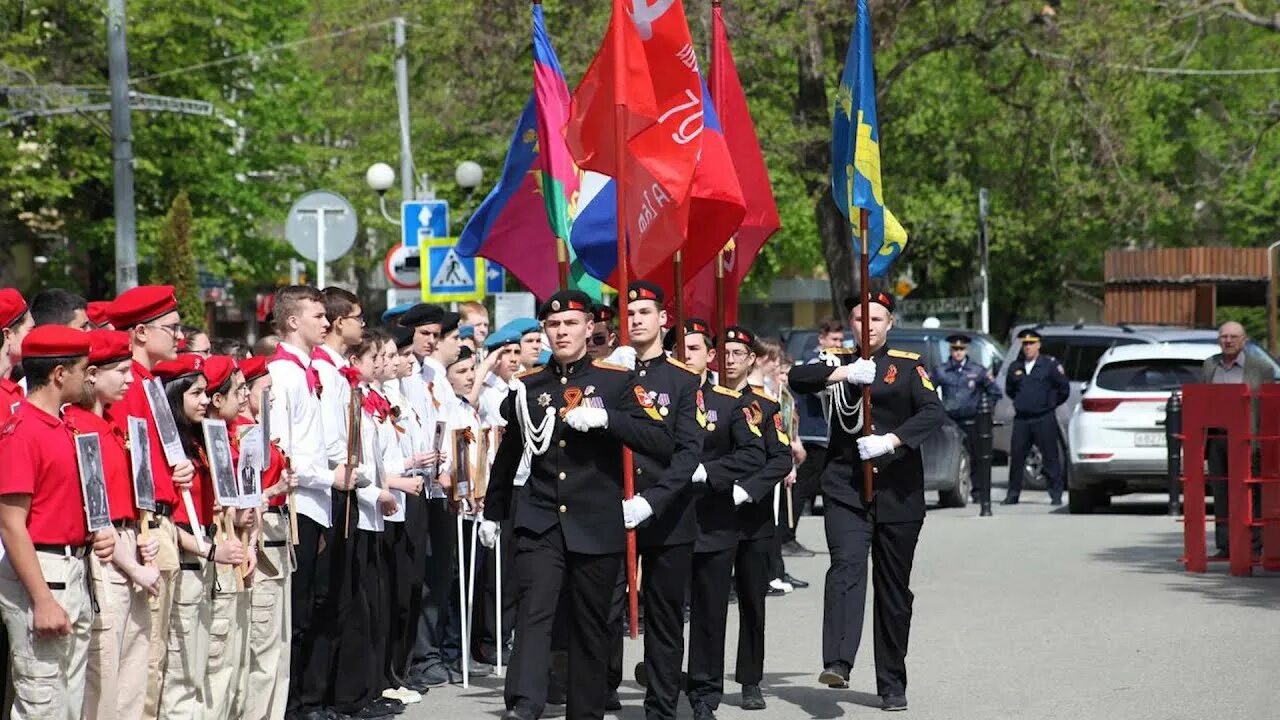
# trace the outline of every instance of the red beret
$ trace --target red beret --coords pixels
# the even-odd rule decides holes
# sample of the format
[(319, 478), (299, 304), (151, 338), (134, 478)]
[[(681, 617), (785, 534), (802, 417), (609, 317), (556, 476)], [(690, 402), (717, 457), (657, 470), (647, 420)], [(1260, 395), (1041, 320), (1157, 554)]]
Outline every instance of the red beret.
[(205, 358), (203, 371), (210, 389), (216, 389), (228, 380), (236, 369), (236, 362), (231, 356), (214, 355)]
[(47, 325), (34, 328), (24, 338), (22, 344), (22, 352), (24, 359), (37, 358), (54, 358), (88, 356), (90, 349), (89, 333), (60, 325)]
[(121, 331), (98, 329), (89, 332), (90, 349), (89, 360), (91, 365), (105, 365), (131, 358), (132, 353), (131, 338), (129, 334)]
[(118, 329), (125, 329), (148, 322), (168, 313), (176, 311), (178, 307), (173, 285), (152, 285), (132, 288), (119, 295), (111, 304), (107, 312), (110, 322)]
[(202, 374), (205, 363), (205, 357), (194, 354), (179, 355), (175, 360), (158, 363), (152, 369), (152, 373), (166, 382), (191, 375)]
[(19, 292), (13, 288), (0, 288), (0, 328), (8, 327), (20, 319), (28, 310), (27, 303)]
[(245, 378), (246, 383), (251, 383), (255, 380), (268, 374), (268, 358), (260, 356), (253, 356), (240, 361), (239, 367)]
[(90, 322), (99, 327), (111, 324), (109, 313), (109, 309), (112, 303), (109, 301), (91, 301), (87, 303), (86, 312), (88, 318)]

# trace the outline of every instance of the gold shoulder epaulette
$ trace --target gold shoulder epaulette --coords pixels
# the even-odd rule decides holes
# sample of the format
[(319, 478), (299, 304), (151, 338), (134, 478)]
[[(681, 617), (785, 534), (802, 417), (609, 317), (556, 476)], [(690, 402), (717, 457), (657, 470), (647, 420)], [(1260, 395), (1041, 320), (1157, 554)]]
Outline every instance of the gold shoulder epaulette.
[(779, 403), (778, 399), (767, 392), (763, 387), (751, 386), (751, 388), (754, 393), (762, 398), (774, 403)]
[(713, 385), (712, 389), (714, 392), (731, 397), (731, 398), (738, 399), (742, 397), (742, 394), (738, 391), (718, 385)]
[(849, 348), (842, 346), (838, 347), (830, 348), (824, 348), (821, 352), (838, 355), (851, 354), (855, 352), (855, 348)]
[(596, 367), (615, 371), (628, 372), (628, 369), (624, 366), (613, 363), (600, 359), (596, 359), (591, 363)]
[(518, 373), (515, 377), (522, 378), (530, 376), (538, 373), (542, 371), (545, 366), (538, 366)]
[(913, 360), (919, 360), (920, 357), (919, 353), (894, 349), (890, 349), (886, 352), (889, 356)]
[(689, 366), (673, 357), (668, 357), (668, 362), (674, 366), (684, 370), (694, 375), (700, 375), (700, 373), (694, 370)]

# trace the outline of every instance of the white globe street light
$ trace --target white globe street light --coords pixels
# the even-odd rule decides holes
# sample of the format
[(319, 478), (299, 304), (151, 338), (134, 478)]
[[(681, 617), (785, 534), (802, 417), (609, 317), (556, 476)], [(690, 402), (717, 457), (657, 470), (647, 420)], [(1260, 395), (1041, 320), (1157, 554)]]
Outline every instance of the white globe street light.
[(455, 180), (459, 186), (469, 191), (475, 190), (481, 183), (483, 179), (483, 169), (477, 162), (467, 160), (459, 163), (455, 171)]
[(368, 186), (377, 193), (382, 194), (393, 186), (395, 179), (395, 172), (387, 163), (378, 162), (371, 165), (366, 172), (365, 179)]

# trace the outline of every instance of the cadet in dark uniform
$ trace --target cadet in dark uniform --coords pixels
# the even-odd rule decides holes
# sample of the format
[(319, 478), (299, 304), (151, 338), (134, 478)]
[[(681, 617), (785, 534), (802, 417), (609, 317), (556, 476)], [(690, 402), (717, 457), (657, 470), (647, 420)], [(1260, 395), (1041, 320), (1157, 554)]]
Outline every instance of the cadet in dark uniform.
[[(552, 625), (563, 589), (571, 606), (568, 634), (568, 669), (567, 716), (572, 719), (597, 719), (603, 717), (606, 694), (606, 672), (615, 628), (608, 624), (610, 600), (626, 547), (624, 518), (635, 518), (645, 500), (623, 500), (622, 444), (666, 462), (671, 454), (672, 437), (646, 387), (627, 369), (588, 357), (585, 342), (594, 328), (588, 296), (578, 291), (562, 291), (552, 296), (538, 312), (555, 354), (550, 364), (521, 374), (501, 408), (507, 427), (492, 468), (480, 538), (490, 548), (497, 538), (498, 522), (512, 519), (516, 549), (514, 572), (520, 599), (515, 631), (517, 640), (505, 686), (506, 720), (529, 720), (541, 716), (547, 692), (547, 662), (551, 649)], [(512, 503), (518, 485), (523, 486), (518, 503)], [(521, 470), (523, 456), (528, 473)]]
[(1027, 453), (1033, 444), (1040, 450), (1051, 505), (1062, 505), (1063, 479), (1059, 448), (1060, 438), (1055, 412), (1056, 408), (1066, 402), (1070, 395), (1070, 384), (1063, 367), (1054, 357), (1040, 354), (1040, 336), (1028, 328), (1017, 334), (1023, 349), (1006, 374), (1006, 390), (1014, 405), (1015, 413), (1010, 449), (1008, 490), (1002, 504), (1011, 505), (1019, 502)]
[[(913, 601), (909, 584), (915, 549), (925, 514), (921, 444), (944, 420), (945, 413), (931, 379), (916, 353), (886, 348), (886, 336), (893, 323), (894, 299), (885, 293), (874, 294), (870, 306), (870, 360), (860, 359), (854, 350), (834, 349), (824, 351), (821, 362), (792, 368), (789, 382), (796, 393), (826, 392), (831, 406), (831, 442), (821, 486), (829, 503), (823, 519), (832, 563), (826, 575), (823, 628), (823, 670), (818, 681), (833, 687), (845, 687), (860, 644), (865, 606), (868, 548), (873, 558), (874, 609), (873, 614), (877, 690), (884, 710), (903, 710), (907, 708), (905, 664)], [(860, 437), (864, 415), (861, 403), (862, 385), (871, 385), (871, 436)], [(846, 301), (855, 338), (861, 338), (862, 316), (860, 303), (852, 297)], [(872, 460), (875, 474), (871, 500), (863, 497), (862, 460)]]
[(942, 393), (943, 404), (948, 415), (964, 432), (965, 446), (970, 458), (971, 491), (976, 502), (979, 498), (976, 477), (976, 463), (972, 462), (976, 457), (976, 429), (975, 422), (980, 398), (985, 394), (993, 407), (1001, 395), (989, 369), (967, 357), (970, 335), (954, 334), (945, 338), (950, 346), (950, 358), (933, 369), (932, 376)]
[[(637, 680), (646, 686), (645, 709), (647, 720), (675, 720), (684, 650), (684, 606), (691, 576), (691, 566), (697, 530), (692, 480), (701, 460), (704, 433), (696, 421), (696, 398), (701, 382), (698, 372), (667, 356), (662, 347), (662, 328), (667, 322), (663, 290), (652, 282), (636, 281), (628, 289), (628, 315), (630, 347), (613, 355), (634, 363), (638, 382), (647, 390), (649, 400), (672, 433), (674, 444), (669, 463), (637, 452), (633, 458), (637, 514), (627, 519), (627, 528), (637, 527), (637, 542), (641, 557), (641, 594), (645, 624), (643, 668), (637, 667)], [(621, 627), (627, 604), (625, 573), (614, 592), (610, 628)], [(613, 692), (621, 681), (623, 639), (616, 634), (610, 681)]]

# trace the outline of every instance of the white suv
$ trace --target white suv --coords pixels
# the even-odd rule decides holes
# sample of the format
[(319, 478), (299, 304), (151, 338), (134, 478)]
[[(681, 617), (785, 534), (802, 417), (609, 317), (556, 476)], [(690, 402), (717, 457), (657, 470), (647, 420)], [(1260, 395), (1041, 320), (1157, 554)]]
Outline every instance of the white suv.
[(1165, 427), (1166, 404), (1172, 392), (1184, 384), (1201, 382), (1203, 361), (1219, 352), (1216, 342), (1126, 344), (1111, 348), (1101, 356), (1095, 371), (1070, 419), (1068, 437), (1070, 471), (1069, 508), (1072, 513), (1087, 513), (1109, 501), (1110, 496), (1133, 492), (1165, 492), (1168, 486), (1167, 476), (1168, 466)]

